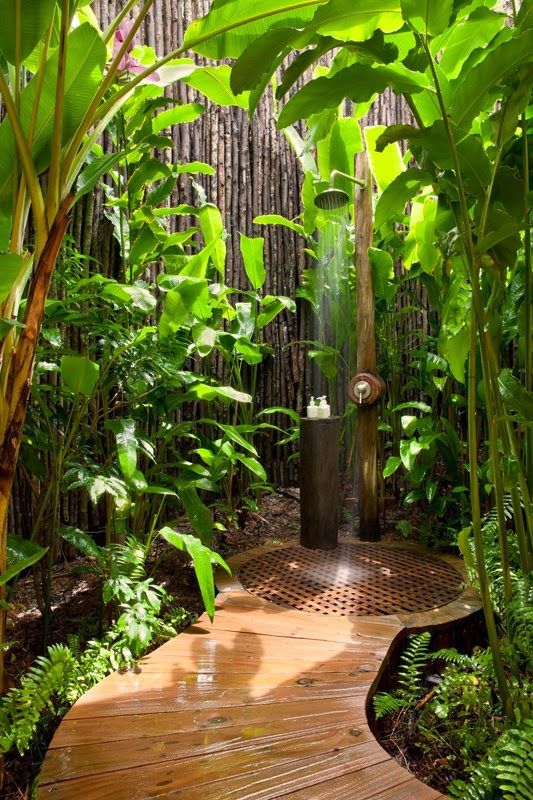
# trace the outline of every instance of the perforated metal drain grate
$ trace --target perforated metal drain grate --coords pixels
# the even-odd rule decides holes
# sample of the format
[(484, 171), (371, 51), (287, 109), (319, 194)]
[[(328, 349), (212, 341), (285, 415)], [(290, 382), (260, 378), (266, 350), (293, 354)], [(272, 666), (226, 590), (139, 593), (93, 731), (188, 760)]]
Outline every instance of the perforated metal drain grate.
[(238, 572), (239, 581), (247, 591), (277, 604), (304, 611), (334, 615), (382, 615), (423, 611), (446, 604), (456, 598), (462, 590), (462, 578), (456, 570), (444, 563), (424, 556), (373, 543), (341, 542), (335, 550), (326, 551), (312, 550), (296, 545), (273, 550), (245, 563)]

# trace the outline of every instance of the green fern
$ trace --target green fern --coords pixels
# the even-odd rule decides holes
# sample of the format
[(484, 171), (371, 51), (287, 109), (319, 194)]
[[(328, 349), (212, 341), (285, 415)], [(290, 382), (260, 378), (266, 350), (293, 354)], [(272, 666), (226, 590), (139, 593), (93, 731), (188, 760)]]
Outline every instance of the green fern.
[(0, 753), (5, 753), (15, 746), (21, 755), (24, 753), (42, 720), (43, 715), (54, 717), (62, 711), (66, 703), (65, 688), (76, 670), (76, 661), (68, 647), (61, 645), (49, 646), (47, 656), (40, 656), (22, 679), (20, 687), (12, 689), (0, 700)]
[(398, 674), (399, 687), (398, 691), (410, 702), (417, 700), (420, 694), (421, 688), (421, 679), (428, 662), (431, 634), (427, 631), (410, 637), (408, 646), (400, 659)]
[(373, 698), (373, 703), (375, 715), (377, 719), (388, 716), (405, 707), (406, 704), (404, 698), (385, 692), (379, 692)]
[(533, 718), (524, 721), (521, 727), (512, 729), (505, 733), (505, 741), (496, 763), (496, 774), (500, 790), (502, 791), (504, 800), (531, 800), (531, 796), (533, 784)]
[(454, 781), (448, 788), (449, 796), (463, 800), (531, 800), (533, 781), (533, 719), (529, 718), (523, 721), (518, 727), (506, 730), (498, 739), (492, 749), (483, 760), (472, 769), (468, 783), (461, 780)]
[(383, 692), (377, 693), (373, 699), (374, 711), (377, 719), (387, 716), (401, 709), (413, 706), (419, 699), (421, 692), (421, 679), (428, 662), (429, 650), (431, 635), (428, 631), (409, 637), (409, 643), (401, 657), (398, 670), (398, 687), (393, 693)]

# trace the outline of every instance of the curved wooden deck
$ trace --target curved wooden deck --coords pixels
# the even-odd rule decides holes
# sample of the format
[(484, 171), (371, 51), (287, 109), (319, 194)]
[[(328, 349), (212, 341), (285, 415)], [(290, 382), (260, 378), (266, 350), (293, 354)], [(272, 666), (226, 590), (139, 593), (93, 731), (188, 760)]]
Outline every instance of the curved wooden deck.
[[(374, 738), (367, 723), (366, 704), (394, 641), (409, 629), (431, 628), (469, 615), (480, 608), (475, 595), (470, 589), (448, 605), (420, 614), (379, 617), (327, 617), (283, 608), (248, 594), (234, 578), (223, 581), (213, 626), (205, 615), (196, 624), (143, 659), (137, 672), (111, 675), (80, 699), (66, 716), (54, 736), (42, 769), (38, 798), (64, 800), (146, 800), (150, 798), (186, 798), (190, 800), (269, 800), (282, 797), (288, 800), (441, 800), (445, 797), (417, 780), (386, 753)], [(251, 554), (246, 554), (232, 561), (235, 568)]]

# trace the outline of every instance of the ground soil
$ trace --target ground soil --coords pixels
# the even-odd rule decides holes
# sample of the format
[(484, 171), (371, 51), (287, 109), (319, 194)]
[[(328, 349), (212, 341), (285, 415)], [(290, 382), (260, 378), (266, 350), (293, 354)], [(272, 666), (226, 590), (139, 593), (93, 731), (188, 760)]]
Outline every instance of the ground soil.
[[(50, 623), (49, 643), (68, 643), (68, 636), (74, 634), (83, 642), (101, 635), (101, 580), (96, 576), (83, 571), (88, 563), (87, 559), (71, 558), (54, 567), (53, 581), (52, 612)], [(241, 519), (240, 529), (220, 533), (214, 545), (225, 558), (263, 544), (287, 541), (299, 537), (299, 496), (297, 490), (288, 489), (265, 497), (258, 512), (251, 512)], [(19, 579), (8, 620), (7, 638), (10, 644), (6, 657), (7, 677), (7, 688), (16, 685), (35, 659), (43, 652), (42, 618), (37, 603), (32, 576)], [(193, 617), (202, 613), (202, 605), (193, 570), (181, 553), (165, 545), (165, 549), (154, 554), (157, 565), (153, 576)], [(5, 780), (0, 795), (0, 800), (28, 800), (31, 795), (31, 786), (37, 774), (53, 731), (53, 729), (23, 757), (13, 754), (5, 758)], [(393, 536), (397, 522), (405, 516), (404, 512), (392, 505), (388, 512), (385, 538)], [(349, 533), (354, 529), (347, 512), (340, 533)]]

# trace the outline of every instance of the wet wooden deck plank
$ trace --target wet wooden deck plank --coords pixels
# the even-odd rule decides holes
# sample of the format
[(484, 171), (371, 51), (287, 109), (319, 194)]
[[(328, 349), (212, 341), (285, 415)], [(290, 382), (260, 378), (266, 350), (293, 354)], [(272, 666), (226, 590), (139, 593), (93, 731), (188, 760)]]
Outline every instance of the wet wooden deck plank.
[(40, 784), (39, 797), (53, 797), (62, 800), (81, 798), (85, 800), (135, 800), (142, 798), (188, 798), (196, 800), (268, 800), (285, 795), (294, 790), (310, 787), (329, 778), (360, 770), (371, 765), (392, 759), (372, 742), (327, 750), (320, 742), (300, 733), (295, 739), (292, 747), (287, 743), (280, 749), (270, 748), (262, 753), (254, 749), (248, 752), (232, 752), (172, 761), (163, 760), (156, 765), (148, 765), (142, 769), (120, 770), (93, 775), (71, 780)]
[[(259, 719), (247, 727), (214, 728), (210, 731), (182, 732), (165, 736), (159, 734), (132, 740), (114, 742), (111, 748), (108, 743), (96, 743), (84, 746), (84, 761), (68, 757), (74, 748), (55, 749), (50, 754), (46, 772), (41, 777), (41, 784), (47, 783), (47, 774), (53, 775), (53, 780), (65, 781), (85, 776), (122, 770), (144, 768), (151, 765), (185, 760), (190, 768), (192, 758), (196, 769), (206, 778), (209, 774), (206, 768), (207, 760), (211, 761), (216, 777), (220, 770), (219, 761), (244, 755), (247, 761), (258, 764), (270, 757), (270, 753), (275, 749), (281, 753), (280, 761), (306, 751), (318, 754), (329, 751), (335, 751), (374, 741), (371, 732), (367, 727), (354, 727), (353, 708), (347, 706), (344, 714), (326, 714), (321, 724), (308, 724), (302, 733), (302, 719), (285, 720), (282, 716), (282, 708), (278, 706), (278, 719), (267, 724)], [(359, 723), (365, 723), (362, 716)], [(238, 765), (243, 769), (243, 762)]]
[(476, 598), (469, 590), (448, 606), (420, 614), (367, 618), (321, 616), (278, 606), (228, 586), (217, 599), (217, 612), (213, 626), (205, 616), (183, 633), (141, 660), (135, 672), (111, 675), (79, 700), (60, 724), (43, 765), (38, 797), (62, 800), (137, 800), (181, 798), (188, 800), (331, 800), (444, 800), (444, 796), (416, 780), (379, 746), (368, 727), (365, 710), (369, 690), (378, 677), (394, 640), (405, 633), (407, 621), (414, 629), (442, 624), (476, 611)]
[(66, 717), (57, 731), (51, 744), (47, 761), (53, 757), (53, 750), (75, 746), (80, 747), (97, 743), (103, 744), (152, 737), (156, 730), (159, 737), (170, 737), (176, 734), (186, 735), (197, 732), (205, 736), (214, 730), (241, 727), (244, 736), (252, 727), (267, 726), (282, 719), (287, 725), (293, 721), (303, 729), (323, 725), (326, 719), (339, 724), (366, 725), (365, 704), (361, 697), (351, 698), (305, 700), (266, 705), (259, 707), (250, 705), (229, 707), (218, 713), (209, 709), (181, 712), (129, 714), (127, 727), (122, 716), (109, 716), (99, 723), (95, 717)]

